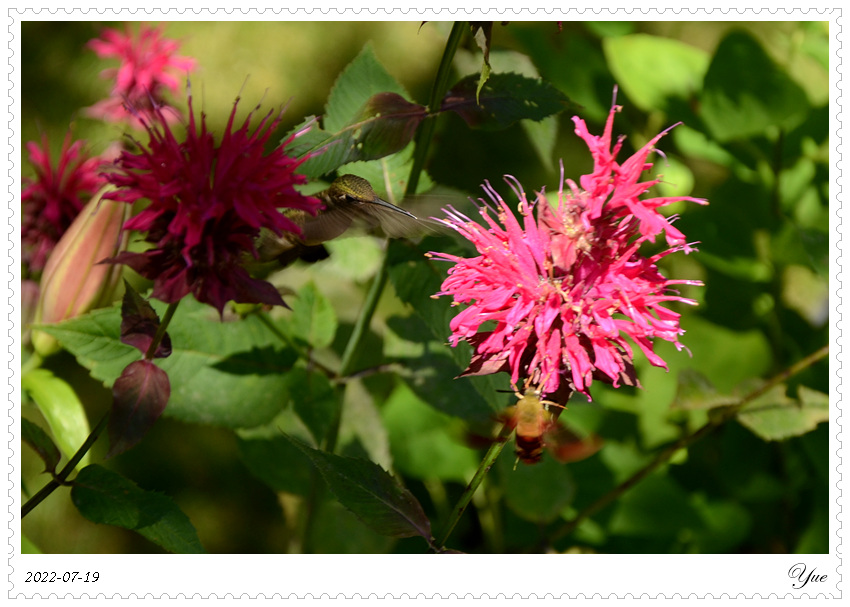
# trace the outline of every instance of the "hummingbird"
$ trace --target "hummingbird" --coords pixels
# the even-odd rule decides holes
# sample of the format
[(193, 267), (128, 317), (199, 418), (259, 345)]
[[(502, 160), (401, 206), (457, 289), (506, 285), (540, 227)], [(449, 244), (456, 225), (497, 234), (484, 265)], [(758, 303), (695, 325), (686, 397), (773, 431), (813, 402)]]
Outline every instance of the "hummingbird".
[(369, 228), (380, 227), (388, 237), (410, 236), (427, 230), (431, 222), (417, 217), (410, 212), (380, 198), (366, 179), (347, 173), (334, 180), (329, 188), (313, 195), (324, 203), (324, 208), (315, 216), (300, 210), (285, 210), (286, 215), (300, 226), (302, 232), (300, 236), (289, 233), (278, 236), (264, 229), (256, 243), (261, 262), (275, 260), (285, 265), (299, 258), (309, 261), (316, 261), (329, 256), (322, 243), (339, 237), (352, 226), (359, 225)]

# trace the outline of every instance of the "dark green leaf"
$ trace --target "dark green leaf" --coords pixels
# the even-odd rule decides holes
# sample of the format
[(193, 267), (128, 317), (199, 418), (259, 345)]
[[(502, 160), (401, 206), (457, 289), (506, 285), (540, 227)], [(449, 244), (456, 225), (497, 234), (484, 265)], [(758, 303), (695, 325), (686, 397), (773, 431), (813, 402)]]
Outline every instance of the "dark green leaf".
[(372, 461), (339, 456), (311, 448), (296, 439), (292, 439), (293, 444), (299, 447), (311, 460), (341, 503), (358, 517), (362, 522), (381, 534), (393, 537), (407, 537), (419, 535), (431, 542), (431, 532), (430, 523), (416, 498), (406, 489), (402, 487), (383, 469)]
[(274, 490), (304, 496), (309, 494), (313, 479), (313, 473), (309, 458), (288, 439), (284, 434), (297, 436), (303, 440), (310, 441), (311, 435), (309, 430), (290, 407), (277, 414), (274, 420), (265, 426), (237, 431), (237, 442), (242, 460), (251, 473)]
[(506, 503), (518, 515), (524, 519), (539, 523), (547, 523), (556, 519), (564, 508), (570, 504), (575, 494), (575, 485), (567, 467), (546, 454), (538, 464), (529, 465), (517, 461), (509, 443), (499, 460), (499, 470), (504, 482)]
[(72, 501), (83, 516), (92, 522), (117, 526), (132, 530), (166, 550), (175, 553), (204, 553), (196, 532), (185, 514), (167, 497), (157, 493), (145, 491), (129, 480), (98, 465), (92, 465), (82, 469), (75, 479), (71, 492)]
[(470, 127), (494, 130), (503, 129), (522, 119), (540, 120), (546, 117), (568, 109), (573, 105), (566, 96), (550, 84), (539, 79), (529, 78), (516, 74), (493, 74), (484, 86), (480, 95), (476, 95), (477, 85), (476, 76), (469, 76), (459, 82), (448, 92), (441, 105), (441, 111), (453, 111), (462, 117)]
[(108, 430), (110, 445), (107, 457), (115, 456), (131, 448), (141, 440), (161, 415), (167, 405), (170, 393), (169, 379), (166, 373), (149, 360), (142, 360), (131, 363), (113, 385), (113, 402), (109, 417)]
[(734, 31), (723, 39), (717, 49), (705, 77), (701, 99), (702, 116), (711, 131), (718, 140), (725, 141), (763, 135), (769, 127), (789, 129), (804, 121), (809, 108), (806, 94), (765, 52), (761, 45), (748, 32)]
[(38, 454), (45, 463), (45, 472), (54, 473), (61, 457), (60, 452), (47, 433), (34, 423), (22, 417), (21, 424), (22, 440), (31, 446)]

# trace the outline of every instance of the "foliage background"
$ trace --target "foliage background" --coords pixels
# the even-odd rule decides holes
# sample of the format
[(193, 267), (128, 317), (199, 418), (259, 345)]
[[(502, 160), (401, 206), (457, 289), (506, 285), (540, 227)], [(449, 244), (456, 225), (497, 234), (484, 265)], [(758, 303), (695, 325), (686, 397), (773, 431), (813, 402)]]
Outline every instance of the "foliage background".
[[(597, 134), (609, 109), (614, 84), (620, 87), (615, 133), (628, 134), (623, 156), (672, 123), (685, 122), (662, 140), (656, 168), (665, 174), (664, 195), (689, 194), (711, 200), (707, 208), (681, 205), (679, 228), (701, 244), (698, 255), (669, 257), (664, 272), (676, 278), (702, 278), (707, 287), (686, 290), (701, 306), (681, 310), (690, 356), (659, 344), (670, 373), (639, 363), (643, 390), (605, 390), (595, 383), (593, 404), (573, 403), (564, 417), (582, 431), (594, 431), (606, 439), (604, 450), (588, 460), (564, 466), (547, 459), (540, 467), (511, 469), (514, 460), (506, 451), (449, 542), (466, 553), (540, 550), (620, 552), (828, 552), (828, 423), (788, 440), (766, 441), (736, 420), (725, 425), (551, 547), (546, 540), (571, 516), (643, 465), (655, 450), (705, 422), (707, 410), (672, 409), (682, 378), (697, 370), (721, 393), (775, 374), (828, 342), (828, 26), (824, 23), (618, 23), (516, 23), (494, 25), (492, 71), (536, 71), (583, 107), (578, 112)], [(184, 42), (180, 53), (199, 59), (191, 86), (219, 133), (235, 96), (242, 96), (241, 117), (262, 98), (264, 108), (289, 102), (282, 134), (310, 114), (319, 114), (336, 77), (369, 42), (386, 70), (400, 81), (416, 102), (425, 103), (450, 23), (211, 23), (173, 22), (165, 33)], [(438, 527), (481, 458), (463, 437), (481, 421), (452, 367), (407, 336), (420, 335), (417, 316), (388, 288), (381, 301), (359, 369), (391, 360), (411, 369), (437, 368), (430, 393), (403, 373), (375, 375), (347, 390), (349, 448), (393, 469)], [(190, 518), (207, 552), (280, 552), (293, 549), (295, 506), (309, 485), (309, 468), (270, 481), (258, 429), (240, 431), (165, 416), (138, 447), (106, 463), (144, 489), (168, 494)], [(477, 197), (485, 178), (506, 195), (500, 176), (511, 173), (529, 190), (557, 190), (557, 159), (563, 158), (567, 176), (576, 179), (592, 167), (586, 149), (572, 133), (571, 112), (564, 112), (535, 134), (519, 123), (501, 131), (472, 131), (455, 115), (442, 116), (426, 170), (437, 185)], [(82, 46), (108, 23), (22, 23), (22, 141), (34, 140), (45, 130), (57, 150), (73, 112), (104, 97), (108, 85), (97, 76), (104, 65)], [(378, 242), (370, 239), (345, 239), (327, 262), (287, 269), (281, 282), (296, 290), (311, 284), (330, 304), (338, 326), (316, 357), (332, 362), (339, 358), (381, 254)], [(130, 531), (90, 523), (76, 511), (66, 491), (58, 491), (24, 521), (23, 532), (40, 551), (51, 552), (147, 552), (161, 550)], [(366, 528), (334, 501), (325, 501), (312, 547), (317, 552), (423, 552), (422, 539), (390, 540)], [(95, 420), (108, 408), (111, 395), (66, 353), (48, 360), (47, 366), (72, 384)], [(122, 133), (115, 128), (79, 117), (73, 131), (98, 153)], [(791, 380), (792, 396), (799, 385), (828, 393), (827, 364), (822, 362)], [(480, 69), (480, 52), (470, 39), (456, 61), (459, 77)], [(40, 461), (24, 446), (23, 481), (31, 489), (42, 485)], [(40, 419), (34, 405), (24, 402), (24, 417)], [(298, 388), (291, 388), (289, 410), (297, 410)], [(509, 402), (487, 404), (495, 412)]]

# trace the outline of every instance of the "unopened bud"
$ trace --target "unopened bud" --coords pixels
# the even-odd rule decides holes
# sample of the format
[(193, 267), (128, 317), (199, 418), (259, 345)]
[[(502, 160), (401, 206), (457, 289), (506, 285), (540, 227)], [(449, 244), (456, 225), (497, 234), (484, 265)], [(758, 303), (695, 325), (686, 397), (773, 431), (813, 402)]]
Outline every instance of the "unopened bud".
[[(52, 324), (75, 317), (111, 302), (121, 271), (121, 266), (101, 262), (116, 255), (126, 247), (127, 238), (122, 228), (131, 208), (126, 203), (101, 198), (108, 189), (101, 189), (80, 213), (62, 237), (48, 259), (42, 275), (40, 297), (35, 316), (35, 324)], [(32, 336), (33, 345), (40, 356), (46, 356), (59, 349), (58, 343), (51, 335), (35, 330)]]

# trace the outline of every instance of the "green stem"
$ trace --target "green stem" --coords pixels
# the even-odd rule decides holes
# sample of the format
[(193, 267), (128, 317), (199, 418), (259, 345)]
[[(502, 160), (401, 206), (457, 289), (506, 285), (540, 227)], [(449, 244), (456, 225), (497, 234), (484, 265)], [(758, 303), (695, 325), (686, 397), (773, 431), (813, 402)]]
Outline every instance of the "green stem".
[(664, 449), (650, 462), (627, 479), (586, 507), (550, 537), (550, 541), (555, 541), (572, 533), (579, 524), (621, 496), (629, 489), (644, 479), (661, 466), (669, 461), (676, 452), (689, 446), (715, 430), (736, 416), (744, 406), (801, 371), (807, 368), (828, 355), (828, 345), (820, 349), (786, 369), (743, 397), (736, 404), (718, 409), (716, 415), (712, 415), (707, 423), (692, 433), (680, 439)]
[(467, 26), (467, 22), (455, 22), (450, 33), (432, 88), (428, 104), (429, 115), (422, 123), (416, 133), (413, 162), (406, 189), (406, 195), (412, 195), (416, 193), (420, 176), (425, 164), (431, 140), (435, 131), (436, 117), (442, 100), (448, 89), (448, 84), (451, 73), (451, 65), (455, 54)]
[(463, 514), (477, 489), (500, 454), (508, 438), (514, 429), (507, 424), (502, 427), (499, 435), (485, 455), (471, 481), (465, 489), (453, 510), (444, 530), (437, 542), (437, 546), (444, 547), (451, 533)]
[(61, 486), (80, 461), (93, 445), (107, 424), (109, 414), (106, 413), (89, 435), (83, 444), (60, 472), (21, 507), (21, 518), (23, 518), (47, 497), (56, 489)]
[[(22, 506), (22, 518), (32, 510), (61, 485), (65, 484), (67, 478), (98, 438), (107, 424), (109, 416), (108, 411), (91, 432), (83, 444), (62, 470), (37, 493)], [(170, 303), (152, 341), (145, 355), (145, 360), (152, 360), (159, 346), (167, 331), (167, 327), (176, 311), (179, 302)]]
[(160, 323), (156, 333), (144, 357), (147, 360), (153, 360), (156, 352), (160, 344), (166, 333), (169, 324), (179, 304), (179, 300), (169, 304), (163, 317)]

